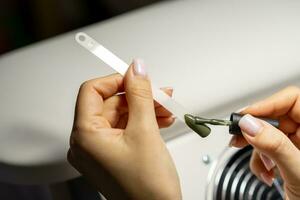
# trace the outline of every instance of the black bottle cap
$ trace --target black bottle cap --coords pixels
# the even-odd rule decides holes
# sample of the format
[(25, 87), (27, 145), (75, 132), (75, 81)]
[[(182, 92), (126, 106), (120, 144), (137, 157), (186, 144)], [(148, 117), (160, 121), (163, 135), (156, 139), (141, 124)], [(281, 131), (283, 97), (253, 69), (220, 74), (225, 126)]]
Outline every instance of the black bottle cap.
[[(229, 126), (229, 133), (231, 134), (238, 135), (242, 134), (239, 125), (238, 125), (240, 120), (244, 115), (237, 113), (232, 113), (230, 117), (230, 121), (233, 123)], [(258, 118), (267, 122), (273, 126), (277, 128), (279, 128), (279, 121), (274, 119), (264, 118)]]

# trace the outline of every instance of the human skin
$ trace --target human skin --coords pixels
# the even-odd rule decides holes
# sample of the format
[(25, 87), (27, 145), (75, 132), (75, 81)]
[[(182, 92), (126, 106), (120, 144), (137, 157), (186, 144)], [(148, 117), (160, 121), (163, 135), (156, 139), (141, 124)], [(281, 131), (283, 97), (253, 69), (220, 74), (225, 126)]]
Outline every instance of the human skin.
[[(143, 62), (139, 60), (135, 60), (131, 65), (124, 78), (116, 74), (109, 76), (88, 81), (81, 85), (79, 92), (76, 105), (74, 123), (72, 133), (70, 139), (70, 148), (68, 154), (68, 160), (77, 170), (109, 200), (115, 199), (172, 200), (179, 200), (182, 198), (179, 180), (175, 166), (162, 138), (158, 129), (170, 126), (174, 121), (174, 116), (160, 105), (153, 101), (150, 82), (147, 76)], [(163, 90), (170, 96), (172, 93), (172, 88)], [(125, 94), (115, 95), (121, 92), (125, 92)]]
[[(293, 200), (300, 200), (300, 115), (300, 89), (297, 87), (290, 86), (266, 99), (258, 102), (248, 107), (241, 112), (244, 114), (252, 114), (250, 115), (245, 115), (240, 121), (239, 125), (243, 133), (243, 136), (234, 136), (229, 145), (241, 148), (249, 144), (253, 146), (254, 150), (252, 154), (250, 165), (251, 170), (257, 177), (268, 185), (272, 185), (274, 178), (274, 171), (276, 167), (284, 181), (284, 186), (286, 199)], [(251, 116), (266, 117), (277, 119), (280, 121), (280, 126), (278, 130), (265, 122)]]

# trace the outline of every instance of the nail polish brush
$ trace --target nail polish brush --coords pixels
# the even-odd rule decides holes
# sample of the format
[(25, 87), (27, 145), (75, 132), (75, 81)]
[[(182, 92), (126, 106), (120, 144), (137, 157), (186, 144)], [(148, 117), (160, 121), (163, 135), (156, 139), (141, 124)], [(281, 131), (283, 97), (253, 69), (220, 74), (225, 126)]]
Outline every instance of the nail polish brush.
[[(185, 121), (187, 125), (199, 135), (202, 137), (206, 137), (210, 134), (211, 130), (207, 125), (228, 126), (229, 128), (229, 133), (234, 135), (238, 135), (242, 134), (241, 130), (238, 124), (243, 115), (238, 113), (231, 113), (230, 118), (229, 120), (217, 119), (210, 119), (192, 115), (190, 114), (185, 114)], [(260, 119), (267, 122), (277, 128), (279, 127), (279, 121), (274, 119), (264, 118), (258, 118)]]

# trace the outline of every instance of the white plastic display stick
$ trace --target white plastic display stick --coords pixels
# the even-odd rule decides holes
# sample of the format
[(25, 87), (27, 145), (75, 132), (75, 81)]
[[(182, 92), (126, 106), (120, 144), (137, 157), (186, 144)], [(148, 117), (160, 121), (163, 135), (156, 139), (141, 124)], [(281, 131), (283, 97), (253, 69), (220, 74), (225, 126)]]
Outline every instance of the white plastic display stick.
[[(105, 63), (119, 73), (124, 76), (126, 72), (129, 67), (129, 65), (122, 60), (92, 38), (85, 33), (81, 32), (80, 32), (76, 34), (75, 38), (78, 43), (97, 57), (99, 58)], [(154, 99), (160, 104), (168, 110), (175, 116), (180, 120), (184, 122), (184, 114), (191, 113), (180, 104), (166, 94), (152, 83), (152, 91)]]

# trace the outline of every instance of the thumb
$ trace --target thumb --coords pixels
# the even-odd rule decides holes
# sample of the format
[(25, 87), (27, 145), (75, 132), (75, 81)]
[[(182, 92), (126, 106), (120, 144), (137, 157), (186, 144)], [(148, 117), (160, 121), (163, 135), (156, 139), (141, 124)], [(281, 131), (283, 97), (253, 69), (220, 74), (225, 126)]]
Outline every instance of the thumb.
[(241, 118), (239, 125), (241, 129), (246, 140), (256, 149), (261, 153), (269, 158), (274, 161), (282, 173), (282, 174), (286, 180), (295, 180), (296, 177), (300, 181), (300, 174), (299, 170), (300, 162), (300, 153), (298, 149), (294, 145), (284, 133), (267, 123), (263, 121), (253, 117), (248, 114)]
[(147, 123), (152, 122), (156, 122), (155, 112), (150, 80), (148, 78), (143, 60), (139, 59), (134, 59), (127, 72), (125, 76), (124, 83), (129, 112), (129, 118), (128, 125), (132, 122), (136, 124), (138, 123), (140, 124), (143, 122)]

